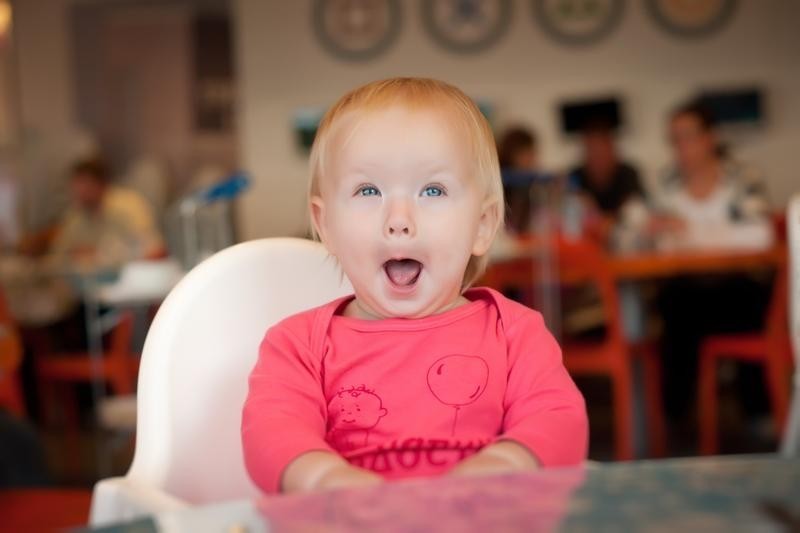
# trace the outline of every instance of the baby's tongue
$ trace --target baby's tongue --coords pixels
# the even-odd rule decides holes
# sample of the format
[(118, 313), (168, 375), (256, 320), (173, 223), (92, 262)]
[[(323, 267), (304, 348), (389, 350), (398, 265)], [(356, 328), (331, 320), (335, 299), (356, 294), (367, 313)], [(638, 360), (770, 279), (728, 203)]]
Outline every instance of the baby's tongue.
[(390, 260), (386, 262), (384, 267), (388, 276), (395, 285), (406, 286), (412, 284), (421, 272), (421, 263), (412, 259), (405, 259), (401, 260)]

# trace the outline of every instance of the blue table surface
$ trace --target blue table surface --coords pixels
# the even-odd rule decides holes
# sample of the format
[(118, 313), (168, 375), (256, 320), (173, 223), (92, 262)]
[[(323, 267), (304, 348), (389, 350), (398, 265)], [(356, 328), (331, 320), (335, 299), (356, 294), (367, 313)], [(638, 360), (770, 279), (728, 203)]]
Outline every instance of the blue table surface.
[[(343, 490), (317, 494), (268, 497), (256, 502), (225, 503), (182, 511), (168, 521), (180, 531), (338, 531), (572, 531), (800, 531), (800, 460), (783, 458), (774, 455), (678, 459), (595, 465), (580, 468), (552, 469), (532, 473), (461, 479), (444, 478), (390, 483), (376, 488)], [(106, 528), (87, 529), (82, 531), (140, 533), (165, 530), (159, 516)]]

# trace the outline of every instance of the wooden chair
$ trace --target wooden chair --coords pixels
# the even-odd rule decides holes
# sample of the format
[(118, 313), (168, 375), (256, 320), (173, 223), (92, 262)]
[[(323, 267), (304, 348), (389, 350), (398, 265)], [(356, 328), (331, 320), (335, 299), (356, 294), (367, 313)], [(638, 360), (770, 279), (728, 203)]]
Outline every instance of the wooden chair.
[(18, 369), (21, 362), (23, 352), (18, 331), (5, 302), (2, 292), (0, 292), (0, 408), (4, 408), (13, 414), (21, 417), (26, 415), (25, 405), (19, 379)]
[[(599, 340), (567, 341), (562, 344), (565, 366), (572, 375), (606, 376), (611, 380), (613, 409), (615, 421), (615, 455), (618, 460), (631, 460), (634, 456), (633, 433), (633, 383), (632, 360), (636, 355), (641, 359), (644, 369), (646, 412), (648, 417), (650, 453), (656, 456), (663, 455), (665, 450), (665, 426), (661, 396), (661, 371), (655, 350), (644, 344), (630, 345), (624, 337), (616, 284), (607, 264), (605, 255), (599, 246), (590, 241), (568, 242), (560, 240), (549, 244), (551, 257), (557, 257), (558, 284), (562, 286), (592, 285), (599, 295), (605, 318), (605, 335)], [(534, 257), (519, 257), (491, 265), (482, 280), (483, 284), (497, 288), (513, 287), (531, 291), (536, 279), (543, 279), (537, 274), (541, 263)]]
[(792, 356), (787, 317), (788, 277), (786, 261), (778, 265), (764, 329), (760, 332), (716, 335), (707, 338), (701, 343), (698, 380), (699, 452), (705, 456), (719, 453), (718, 420), (717, 369), (719, 361), (732, 360), (756, 363), (762, 366), (775, 426), (780, 436), (785, 423), (789, 406), (789, 382), (792, 366)]
[[(134, 394), (138, 370), (138, 361), (131, 352), (131, 343), (133, 331), (134, 318), (131, 312), (122, 312), (110, 334), (109, 345), (98, 365), (89, 353), (58, 353), (39, 356), (36, 362), (36, 369), (45, 420), (53, 420), (53, 407), (58, 388), (63, 391), (65, 385), (80, 383), (92, 383), (94, 379), (101, 379), (109, 385), (115, 395)], [(60, 399), (67, 410), (68, 424), (75, 423), (74, 417), (73, 398), (65, 397)]]

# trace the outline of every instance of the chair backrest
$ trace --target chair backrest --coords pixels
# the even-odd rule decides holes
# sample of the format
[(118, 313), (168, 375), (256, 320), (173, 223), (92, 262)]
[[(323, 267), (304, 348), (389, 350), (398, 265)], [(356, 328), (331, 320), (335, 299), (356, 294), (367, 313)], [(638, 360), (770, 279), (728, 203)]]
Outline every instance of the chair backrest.
[(109, 334), (109, 345), (105, 352), (110, 374), (106, 376), (113, 388), (116, 395), (134, 394), (136, 386), (136, 371), (138, 366), (137, 359), (131, 348), (133, 337), (135, 318), (131, 311), (124, 311), (118, 316), (114, 325)]
[(5, 409), (14, 414), (21, 417), (25, 415), (25, 407), (19, 380), (18, 370), (22, 357), (22, 346), (16, 326), (7, 306), (1, 288), (0, 290), (0, 409)]
[(800, 457), (800, 194), (797, 194), (790, 200), (786, 219), (789, 254), (789, 266), (788, 279), (789, 292), (790, 334), (794, 357), (793, 398), (782, 445), (782, 450), (784, 454), (796, 457)]
[(195, 267), (169, 294), (155, 318), (145, 342), (139, 375), (136, 452), (128, 477), (193, 504), (252, 497), (259, 493), (246, 474), (240, 439), (241, 410), (247, 393), (248, 376), (256, 361), (259, 345), (268, 327), (290, 315), (314, 307), (351, 292), (349, 283), (321, 244), (301, 239), (282, 238), (251, 241), (224, 250)]
[(788, 259), (780, 261), (776, 266), (775, 275), (765, 322), (767, 333), (770, 338), (781, 339), (785, 340), (787, 336), (789, 323), (789, 271)]
[(22, 348), (17, 329), (6, 303), (2, 290), (0, 288), (0, 376), (5, 372), (9, 373), (16, 370), (21, 362), (22, 354)]
[[(547, 242), (532, 244), (530, 255), (501, 261), (491, 265), (480, 282), (497, 289), (512, 288), (530, 290), (538, 283), (553, 283), (563, 286), (576, 286), (585, 285), (594, 287), (599, 295), (605, 321), (607, 342), (624, 343), (624, 336), (617, 289), (613, 275), (609, 268), (606, 255), (599, 245), (588, 239), (584, 240), (568, 241), (558, 236)], [(549, 260), (553, 260), (556, 264), (552, 265), (553, 275), (548, 275), (541, 271)]]

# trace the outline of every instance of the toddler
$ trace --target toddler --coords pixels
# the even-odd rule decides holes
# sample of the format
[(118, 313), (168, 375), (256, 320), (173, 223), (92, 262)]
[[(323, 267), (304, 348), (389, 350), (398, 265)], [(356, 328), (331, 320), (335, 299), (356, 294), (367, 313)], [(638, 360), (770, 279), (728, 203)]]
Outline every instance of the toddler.
[(486, 254), (503, 219), (504, 209), (499, 165), (490, 127), (474, 103), (460, 89), (433, 79), (397, 78), (370, 83), (343, 96), (322, 119), (311, 153), (310, 211), (314, 230), (351, 282), (355, 294), (289, 317), (267, 331), (249, 381), (249, 393), (243, 410), (242, 437), (246, 465), (252, 479), (265, 492), (292, 492), (379, 483), (386, 479), (442, 475), (460, 476), (519, 471), (581, 462), (587, 455), (588, 425), (583, 399), (562, 364), (560, 349), (537, 313), (487, 288), (469, 288), (485, 269)]

